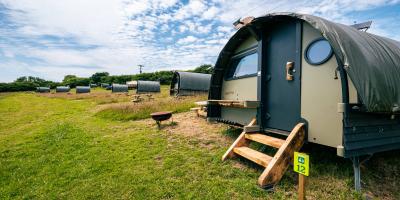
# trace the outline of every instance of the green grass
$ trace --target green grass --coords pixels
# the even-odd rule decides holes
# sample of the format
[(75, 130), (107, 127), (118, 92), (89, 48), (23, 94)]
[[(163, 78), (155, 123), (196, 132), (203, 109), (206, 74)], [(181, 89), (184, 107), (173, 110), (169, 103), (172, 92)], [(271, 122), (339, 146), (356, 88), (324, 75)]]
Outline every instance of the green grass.
[[(97, 98), (56, 98), (28, 93), (9, 93), (0, 95), (0, 199), (296, 199), (296, 174), (289, 170), (273, 192), (268, 192), (259, 188), (255, 183), (262, 169), (242, 159), (236, 159), (225, 162), (220, 161), (221, 156), (228, 147), (224, 145), (218, 145), (214, 148), (204, 148), (199, 138), (190, 138), (160, 130), (139, 121), (130, 121), (105, 118), (97, 116), (98, 106), (105, 106)], [(311, 167), (307, 194), (310, 199), (361, 199), (363, 195), (353, 192), (351, 161), (336, 157), (333, 149), (307, 145), (304, 151), (310, 153)], [(362, 169), (364, 186), (363, 193), (371, 193), (380, 198), (399, 199), (400, 167), (399, 150), (375, 155)], [(221, 131), (221, 136), (230, 142), (238, 135), (237, 131)], [(117, 101), (125, 102), (123, 95)], [(166, 105), (160, 107), (170, 110)]]
[(103, 105), (98, 107), (96, 114), (96, 116), (104, 119), (115, 120), (120, 120), (124, 121), (144, 119), (149, 117), (151, 113), (161, 111), (171, 111), (174, 113), (188, 112), (191, 108), (196, 106), (193, 102), (206, 100), (208, 98), (205, 96), (194, 96), (180, 97), (178, 98), (169, 96), (169, 86), (162, 86), (161, 93), (157, 94), (153, 94), (153, 100), (149, 100), (144, 94), (142, 96), (144, 100), (142, 102), (136, 103), (129, 102)]
[(161, 111), (171, 111), (174, 113), (186, 112), (190, 110), (190, 108), (195, 107), (194, 101), (204, 100), (204, 98), (198, 97), (199, 98), (188, 97), (177, 99), (173, 97), (169, 97), (160, 99), (157, 100), (144, 102), (136, 104), (129, 103), (105, 105), (96, 113), (96, 116), (106, 119), (115, 120), (121, 120), (125, 121), (130, 120), (137, 120), (142, 119), (149, 118), (150, 114), (154, 112)]

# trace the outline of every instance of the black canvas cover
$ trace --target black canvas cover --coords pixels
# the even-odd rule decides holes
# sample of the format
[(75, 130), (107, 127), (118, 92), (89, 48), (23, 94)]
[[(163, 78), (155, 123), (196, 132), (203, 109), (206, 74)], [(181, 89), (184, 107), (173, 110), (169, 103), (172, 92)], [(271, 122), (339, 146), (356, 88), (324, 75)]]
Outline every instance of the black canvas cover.
[(137, 93), (143, 93), (156, 92), (156, 93), (160, 92), (160, 82), (156, 81), (146, 81), (138, 80), (137, 83)]
[(179, 71), (175, 72), (178, 77), (179, 75), (179, 89), (185, 90), (200, 91), (207, 91), (209, 90), (211, 75), (209, 74), (196, 73), (188, 72), (182, 72)]
[(308, 23), (321, 32), (323, 36), (329, 41), (337, 57), (342, 63), (344, 67), (355, 87), (363, 103), (366, 107), (367, 111), (372, 112), (393, 112), (400, 104), (400, 42), (394, 40), (358, 30), (347, 25), (332, 22), (322, 18), (310, 15), (293, 13), (272, 13), (255, 19), (249, 25), (261, 24), (266, 21), (289, 17), (302, 20)]

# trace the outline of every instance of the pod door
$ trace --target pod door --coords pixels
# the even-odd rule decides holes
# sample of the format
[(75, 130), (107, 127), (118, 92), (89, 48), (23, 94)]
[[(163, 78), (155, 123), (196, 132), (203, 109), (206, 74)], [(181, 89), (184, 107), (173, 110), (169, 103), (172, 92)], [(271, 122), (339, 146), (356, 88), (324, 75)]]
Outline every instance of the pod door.
[(264, 32), (262, 53), (263, 51), (262, 64), (262, 74), (260, 82), (261, 86), (259, 87), (260, 91), (262, 104), (260, 112), (261, 122), (264, 129), (276, 129), (286, 131), (291, 131), (297, 123), (301, 120), (300, 113), (300, 94), (301, 40), (301, 23), (296, 21), (281, 21), (270, 26)]

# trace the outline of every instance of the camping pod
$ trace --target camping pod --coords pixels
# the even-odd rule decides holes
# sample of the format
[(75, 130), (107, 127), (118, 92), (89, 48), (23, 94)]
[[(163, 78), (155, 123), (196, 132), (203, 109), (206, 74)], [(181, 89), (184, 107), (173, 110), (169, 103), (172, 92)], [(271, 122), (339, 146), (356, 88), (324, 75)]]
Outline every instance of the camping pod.
[(107, 83), (101, 83), (101, 87), (104, 88), (106, 88), (111, 85)]
[(76, 86), (76, 93), (90, 93), (91, 91), (91, 90), (90, 86)]
[(137, 87), (136, 91), (138, 94), (143, 93), (159, 93), (160, 91), (160, 82), (156, 81), (144, 81), (138, 80), (137, 83)]
[(137, 86), (137, 81), (128, 81), (127, 80), (126, 85), (128, 85), (128, 88), (131, 89), (135, 89)]
[(130, 92), (128, 90), (128, 85), (116, 84), (112, 84), (111, 90), (112, 88), (112, 93), (126, 93)]
[(174, 71), (173, 76), (170, 87), (170, 95), (173, 96), (186, 96), (203, 94), (208, 93), (209, 88), (210, 84), (211, 76), (210, 74), (195, 73), (187, 72)]
[[(264, 134), (289, 136), (299, 124), (304, 127), (304, 142), (314, 143), (335, 148), (338, 156), (352, 159), (355, 171), (356, 186), (359, 190), (359, 156), (400, 148), (400, 75), (400, 42), (358, 30), (353, 27), (329, 21), (315, 16), (291, 13), (276, 13), (240, 22), (242, 27), (232, 36), (219, 54), (211, 80), (207, 116), (209, 120), (244, 126), (244, 133), (254, 131)], [(265, 177), (260, 176), (259, 184), (265, 186)], [(237, 149), (236, 155), (245, 152)], [(233, 152), (227, 152), (227, 157), (231, 156)], [(245, 140), (253, 137), (246, 135)], [(244, 143), (239, 141), (236, 145)]]
[(36, 90), (36, 92), (41, 93), (49, 93), (50, 92), (50, 88), (48, 87), (37, 87)]
[(69, 92), (70, 91), (70, 87), (68, 86), (57, 86), (56, 89), (56, 93), (62, 93)]

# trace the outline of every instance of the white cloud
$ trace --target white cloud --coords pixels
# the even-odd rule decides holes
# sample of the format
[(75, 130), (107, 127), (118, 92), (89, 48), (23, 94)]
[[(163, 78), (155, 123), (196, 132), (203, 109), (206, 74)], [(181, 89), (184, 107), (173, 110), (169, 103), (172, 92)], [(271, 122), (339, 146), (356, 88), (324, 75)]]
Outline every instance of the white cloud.
[[(5, 43), (0, 41), (0, 56), (6, 59), (0, 62), (0, 68), (5, 72), (0, 75), (0, 81), (10, 81), (22, 75), (35, 75), (54, 80), (61, 80), (65, 74), (76, 74), (82, 76), (89, 76), (97, 71), (108, 71), (112, 74), (133, 74), (138, 72), (137, 65), (141, 64), (145, 65), (145, 71), (180, 69), (189, 69), (204, 63), (214, 63), (219, 52), (233, 33), (232, 22), (240, 17), (261, 15), (267, 12), (292, 11), (317, 15), (342, 23), (349, 24), (359, 19), (348, 18), (349, 13), (368, 10), (383, 6), (398, 4), (400, 0), (349, 0), (295, 1), (283, 0), (278, 2), (270, 0), (241, 0), (237, 1), (215, 0), (208, 1), (192, 0), (187, 3), (179, 2), (175, 0), (34, 0), (0, 0), (0, 3), (11, 9), (10, 20), (19, 26), (11, 30), (0, 26), (0, 37), (14, 42)], [(399, 39), (398, 28), (390, 27), (397, 23), (400, 17), (383, 17), (375, 20), (371, 32)], [(48, 36), (58, 37), (59, 41), (42, 38)], [(28, 57), (28, 60), (17, 60), (18, 56)]]
[(209, 33), (211, 32), (213, 24), (208, 24), (206, 25), (198, 25), (197, 28), (197, 32), (200, 33), (204, 34)]
[(71, 35), (78, 35), (82, 42), (88, 43), (103, 44), (112, 43), (112, 35), (116, 32), (123, 21), (123, 17), (118, 4), (113, 3), (113, 1), (81, 1), (77, 0), (65, 1), (59, 1), (45, 0), (32, 2), (28, 0), (21, 0), (19, 1), (9, 1), (7, 4), (13, 9), (23, 10), (23, 13), (14, 13), (19, 21), (19, 23), (28, 24), (29, 29), (25, 29), (26, 34), (32, 33), (36, 34), (44, 34), (64, 36)]
[(133, 2), (127, 1), (124, 7), (124, 11), (127, 16), (133, 16), (137, 14), (140, 14), (149, 9), (150, 9), (150, 4), (145, 0), (141, 0), (137, 1), (131, 1)]
[(198, 40), (199, 39), (193, 36), (187, 36), (187, 37), (180, 39), (179, 39), (177, 43), (180, 44), (185, 44), (192, 43)]
[(213, 6), (209, 8), (203, 13), (202, 18), (205, 19), (212, 19), (216, 16), (218, 12), (221, 12), (217, 7)]
[(204, 9), (205, 11), (207, 7), (204, 3), (203, 5), (203, 1), (197, 0), (190, 0), (188, 4), (183, 6), (176, 12), (175, 17), (176, 20), (182, 20), (188, 18), (188, 17), (197, 16), (204, 12)]
[(188, 30), (188, 27), (184, 25), (180, 25), (182, 26), (179, 26), (179, 31), (182, 33)]

